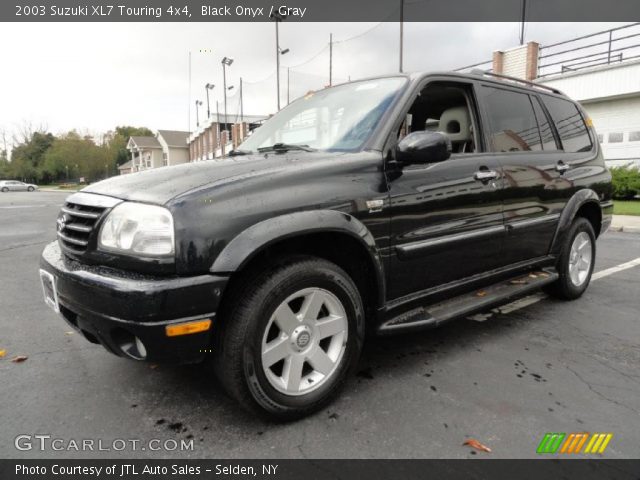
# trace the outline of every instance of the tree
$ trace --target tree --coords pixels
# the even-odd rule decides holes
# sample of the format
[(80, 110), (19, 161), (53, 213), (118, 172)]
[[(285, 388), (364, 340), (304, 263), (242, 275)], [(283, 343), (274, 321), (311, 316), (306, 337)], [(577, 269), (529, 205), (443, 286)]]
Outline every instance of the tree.
[(131, 136), (154, 136), (153, 132), (149, 129), (145, 127), (117, 126), (114, 131), (108, 132), (105, 136), (105, 144), (111, 149), (117, 166), (122, 165), (131, 159), (130, 154), (126, 148), (128, 141)]
[(45, 153), (56, 139), (51, 133), (47, 133), (40, 131), (35, 131), (23, 135), (23, 141), (13, 148), (9, 171), (10, 176), (21, 179), (25, 181), (37, 181), (39, 176), (39, 172)]
[(108, 147), (96, 145), (92, 138), (87, 136), (81, 137), (76, 131), (72, 131), (55, 139), (50, 149), (46, 152), (41, 174), (42, 179), (46, 181), (75, 180), (84, 177), (86, 181), (91, 182), (105, 178), (109, 172), (113, 171), (115, 165), (114, 160)]

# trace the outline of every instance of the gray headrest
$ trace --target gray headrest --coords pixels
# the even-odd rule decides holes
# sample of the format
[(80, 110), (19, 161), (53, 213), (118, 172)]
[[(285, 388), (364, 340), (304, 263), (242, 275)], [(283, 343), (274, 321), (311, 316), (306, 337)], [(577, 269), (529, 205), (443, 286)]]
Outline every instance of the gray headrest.
[(445, 133), (452, 142), (469, 141), (472, 139), (470, 118), (468, 110), (466, 106), (461, 106), (459, 107), (455, 107), (445, 110), (440, 117), (438, 130), (443, 133)]

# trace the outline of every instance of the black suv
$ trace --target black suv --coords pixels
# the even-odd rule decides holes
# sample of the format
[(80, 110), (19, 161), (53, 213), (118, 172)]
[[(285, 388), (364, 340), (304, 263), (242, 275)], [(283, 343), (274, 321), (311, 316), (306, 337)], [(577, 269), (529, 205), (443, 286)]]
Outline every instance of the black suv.
[(611, 179), (590, 121), (580, 106), (554, 88), (478, 72), (470, 74), (426, 74), (396, 75), (353, 82), (307, 94), (277, 113), (223, 160), (198, 162), (122, 176), (94, 184), (67, 198), (58, 218), (58, 240), (44, 248), (40, 273), (47, 302), (91, 342), (99, 343), (114, 354), (138, 360), (181, 362), (210, 361), (227, 391), (246, 407), (284, 419), (302, 416), (323, 406), (336, 394), (359, 358), (366, 333), (388, 334), (426, 328), (505, 302), (542, 287), (560, 298), (575, 299), (587, 289), (594, 265), (597, 238), (611, 222)]

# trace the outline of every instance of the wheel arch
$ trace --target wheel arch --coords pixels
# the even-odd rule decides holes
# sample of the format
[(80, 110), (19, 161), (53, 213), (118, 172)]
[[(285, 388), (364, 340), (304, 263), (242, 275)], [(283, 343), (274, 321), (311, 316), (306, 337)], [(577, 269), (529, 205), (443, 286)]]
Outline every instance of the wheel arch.
[(564, 239), (573, 221), (577, 217), (582, 217), (587, 219), (593, 227), (596, 238), (601, 234), (602, 222), (602, 210), (600, 204), (600, 200), (596, 192), (590, 189), (582, 189), (575, 193), (568, 201), (560, 216), (552, 244), (551, 251), (552, 254), (559, 254)]
[(373, 299), (375, 307), (383, 306), (385, 297), (385, 285), (383, 264), (372, 234), (362, 222), (347, 213), (330, 210), (315, 210), (282, 215), (265, 220), (248, 228), (231, 240), (216, 259), (211, 267), (209, 272), (232, 274), (242, 272), (279, 254), (286, 253), (316, 255), (336, 263), (348, 273), (356, 283), (363, 296), (363, 303)]

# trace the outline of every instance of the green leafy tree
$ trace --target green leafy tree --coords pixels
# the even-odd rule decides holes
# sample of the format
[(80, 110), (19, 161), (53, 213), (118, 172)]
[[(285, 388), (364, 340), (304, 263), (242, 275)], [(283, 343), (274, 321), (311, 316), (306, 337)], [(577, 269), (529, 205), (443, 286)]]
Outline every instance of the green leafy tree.
[(39, 181), (39, 172), (46, 152), (55, 140), (55, 137), (50, 133), (37, 131), (26, 135), (22, 142), (13, 148), (11, 164), (9, 170), (9, 175), (26, 181)]
[(131, 159), (130, 154), (126, 147), (130, 137), (133, 136), (154, 136), (153, 132), (149, 129), (145, 127), (117, 126), (114, 131), (108, 132), (105, 136), (105, 143), (111, 150), (117, 166), (122, 165)]
[(55, 139), (50, 149), (46, 152), (40, 178), (52, 181), (77, 181), (83, 176), (88, 183), (99, 180), (113, 173), (115, 168), (115, 161), (109, 148), (104, 145), (100, 146), (96, 145), (92, 138), (87, 136), (81, 137), (76, 131), (72, 131)]

